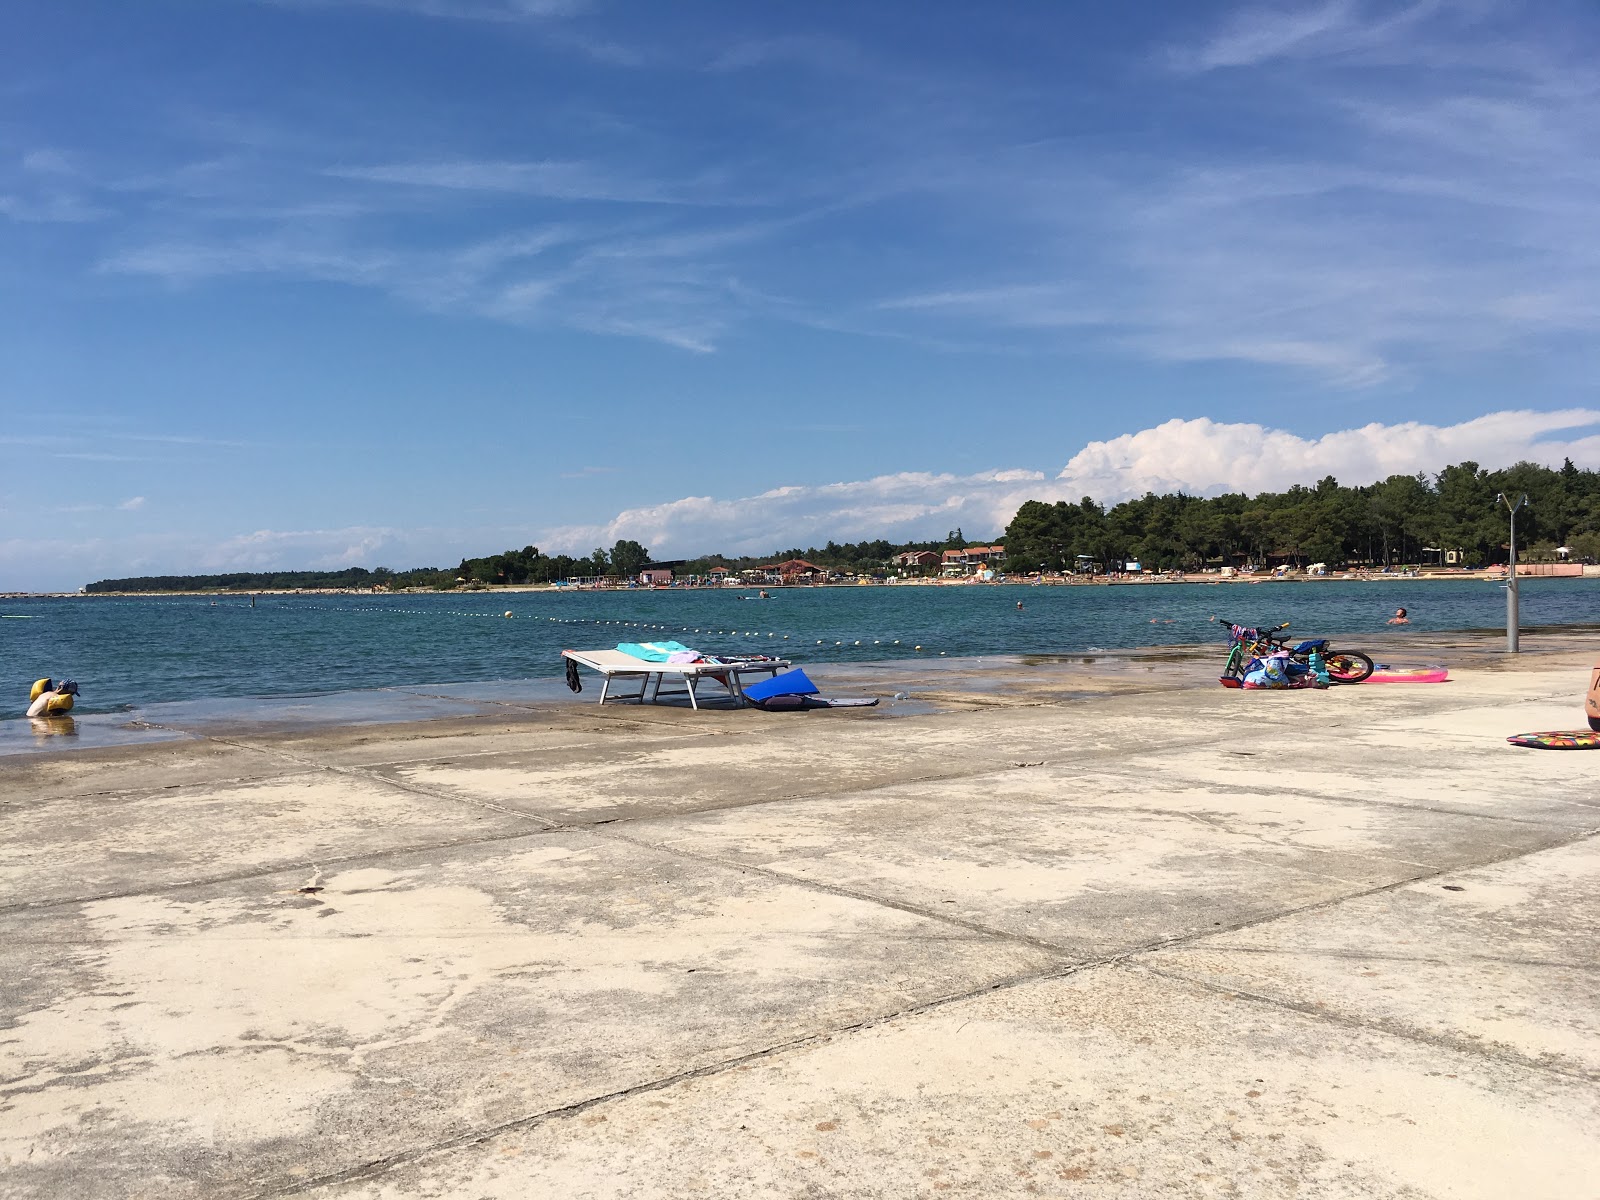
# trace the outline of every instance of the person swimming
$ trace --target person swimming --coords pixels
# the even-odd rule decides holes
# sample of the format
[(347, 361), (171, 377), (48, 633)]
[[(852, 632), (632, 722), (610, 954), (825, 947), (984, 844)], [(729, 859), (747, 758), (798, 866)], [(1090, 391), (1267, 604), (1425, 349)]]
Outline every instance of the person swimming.
[(1401, 607), (1396, 610), (1395, 615), (1386, 622), (1390, 625), (1410, 624), (1406, 608)]
[(31, 702), (26, 714), (29, 718), (65, 714), (72, 709), (75, 697), (79, 694), (79, 684), (70, 680), (64, 680), (57, 684), (47, 677), (34, 682), (30, 697)]

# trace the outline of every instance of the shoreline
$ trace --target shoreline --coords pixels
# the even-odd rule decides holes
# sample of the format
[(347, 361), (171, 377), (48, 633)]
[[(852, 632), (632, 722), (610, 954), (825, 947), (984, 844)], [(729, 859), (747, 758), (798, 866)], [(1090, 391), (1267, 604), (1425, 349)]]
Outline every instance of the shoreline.
[[(572, 694), (557, 676), (474, 682), (424, 683), (374, 688), (157, 703), (119, 712), (81, 713), (44, 723), (18, 715), (0, 719), (0, 763), (13, 756), (74, 755), (104, 749), (185, 740), (302, 734), (378, 728), (424, 730), (437, 723), (536, 723), (553, 715), (680, 714), (693, 719), (686, 703), (642, 706), (616, 702), (597, 706), (598, 680), (587, 676), (584, 693)], [(1226, 654), (1219, 641), (1052, 653), (923, 657), (811, 664), (795, 659), (829, 695), (879, 698), (879, 707), (851, 712), (845, 719), (884, 719), (985, 707), (1018, 707), (1100, 699), (1137, 692), (1169, 692), (1213, 688)], [(1362, 648), (1384, 662), (1496, 671), (1540, 670), (1564, 656), (1584, 653), (1600, 643), (1600, 625), (1524, 631), (1522, 653), (1512, 656), (1503, 650), (1503, 634), (1495, 630), (1389, 631), (1360, 639)], [(706, 711), (721, 718), (783, 719), (750, 709), (734, 712), (713, 689)]]
[[(1156, 574), (1127, 578), (1030, 577), (983, 580), (968, 578), (903, 578), (799, 584), (765, 582), (695, 586), (579, 587), (551, 584), (485, 585), (474, 588), (376, 590), (343, 588), (315, 589), (230, 589), (122, 592), (0, 592), (0, 600), (59, 599), (114, 599), (271, 596), (276, 597), (350, 595), (369, 596), (436, 596), (625, 593), (631, 592), (738, 593), (752, 589), (791, 591), (821, 588), (932, 587), (1052, 587), (1198, 586), (1321, 583), (1413, 583), (1431, 581), (1505, 582), (1504, 567), (1466, 570), (1422, 570), (1415, 574), (1377, 573), (1360, 576), (1345, 572), (1323, 574), (1200, 576), (1177, 578)], [(1582, 579), (1600, 577), (1600, 565), (1582, 564), (1582, 573), (1549, 574), (1522, 568), (1555, 565), (1521, 563), (1518, 572), (1518, 580)]]

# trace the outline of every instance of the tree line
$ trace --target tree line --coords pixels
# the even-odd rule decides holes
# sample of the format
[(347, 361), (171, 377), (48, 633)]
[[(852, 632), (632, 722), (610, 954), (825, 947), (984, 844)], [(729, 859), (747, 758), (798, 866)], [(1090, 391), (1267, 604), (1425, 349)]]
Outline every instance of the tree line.
[(1442, 563), (1452, 550), (1461, 566), (1478, 567), (1507, 561), (1508, 513), (1495, 496), (1529, 497), (1516, 519), (1519, 556), (1553, 557), (1557, 546), (1568, 546), (1574, 559), (1600, 560), (1600, 472), (1577, 468), (1568, 458), (1559, 470), (1525, 462), (1493, 472), (1469, 461), (1445, 468), (1436, 475), (1394, 475), (1370, 486), (1345, 486), (1329, 475), (1316, 484), (1250, 496), (1238, 492), (1205, 498), (1176, 493), (1146, 495), (1107, 508), (1087, 496), (1078, 503), (1026, 501), (1008, 526), (1004, 539), (1007, 571), (1061, 570), (1138, 561), (1144, 569), (1197, 569), (1208, 566), (1279, 562), (1336, 566), (1358, 563), (1382, 567)]
[[(1237, 492), (1206, 498), (1179, 493), (1149, 494), (1108, 507), (1086, 496), (1079, 503), (1025, 501), (1004, 531), (1005, 569), (1012, 572), (1072, 570), (1137, 561), (1146, 569), (1198, 569), (1208, 566), (1279, 562), (1392, 566), (1440, 562), (1453, 550), (1462, 566), (1479, 566), (1506, 561), (1507, 513), (1495, 495), (1529, 498), (1517, 518), (1519, 551), (1533, 558), (1552, 558), (1557, 546), (1568, 546), (1574, 559), (1600, 560), (1600, 472), (1577, 468), (1569, 459), (1557, 470), (1528, 462), (1491, 472), (1470, 461), (1445, 468), (1436, 475), (1395, 475), (1373, 485), (1346, 487), (1329, 475), (1316, 484), (1250, 496)], [(88, 592), (415, 588), (543, 584), (579, 578), (634, 578), (652, 559), (646, 546), (625, 538), (586, 557), (544, 554), (535, 546), (463, 560), (454, 568), (423, 567), (402, 571), (353, 567), (330, 571), (280, 571), (107, 579), (87, 585)], [(797, 558), (832, 571), (881, 574), (894, 555), (908, 551), (958, 549), (972, 544), (958, 527), (941, 540), (895, 543), (883, 539), (782, 550), (764, 557), (709, 555), (676, 564), (675, 574), (707, 576), (715, 566), (737, 571)]]

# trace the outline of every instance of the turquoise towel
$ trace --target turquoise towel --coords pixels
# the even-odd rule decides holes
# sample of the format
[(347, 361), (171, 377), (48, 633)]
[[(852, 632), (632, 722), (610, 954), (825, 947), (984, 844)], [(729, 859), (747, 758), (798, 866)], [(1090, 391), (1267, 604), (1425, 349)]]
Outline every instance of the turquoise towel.
[(639, 644), (629, 643), (619, 643), (615, 649), (648, 662), (667, 662), (673, 653), (693, 653), (688, 648), (675, 641), (663, 641), (665, 642)]

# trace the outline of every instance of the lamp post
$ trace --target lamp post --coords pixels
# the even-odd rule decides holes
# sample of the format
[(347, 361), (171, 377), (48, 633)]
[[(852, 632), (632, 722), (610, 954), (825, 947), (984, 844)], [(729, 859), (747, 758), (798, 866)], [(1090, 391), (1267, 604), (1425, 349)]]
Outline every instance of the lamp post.
[(1507, 612), (1506, 621), (1508, 653), (1519, 653), (1519, 599), (1516, 569), (1515, 517), (1517, 511), (1527, 503), (1527, 497), (1524, 493), (1514, 504), (1505, 493), (1497, 494), (1497, 504), (1505, 505), (1510, 515), (1510, 532), (1507, 583)]

